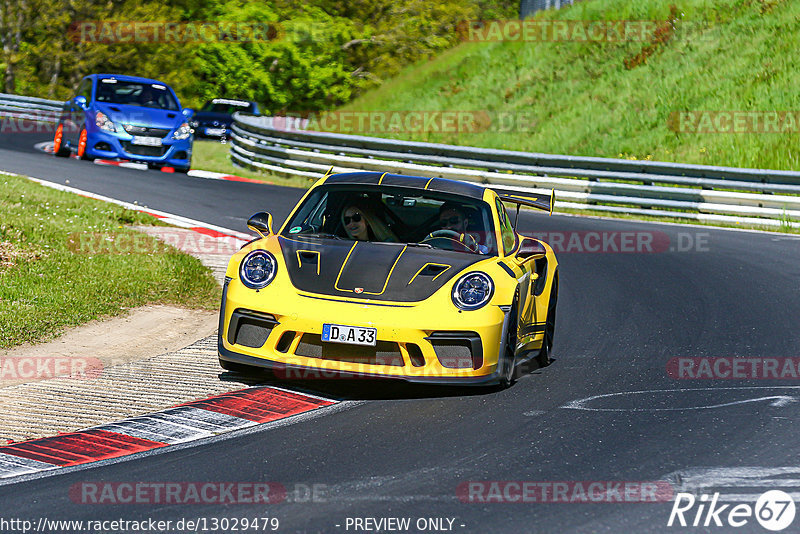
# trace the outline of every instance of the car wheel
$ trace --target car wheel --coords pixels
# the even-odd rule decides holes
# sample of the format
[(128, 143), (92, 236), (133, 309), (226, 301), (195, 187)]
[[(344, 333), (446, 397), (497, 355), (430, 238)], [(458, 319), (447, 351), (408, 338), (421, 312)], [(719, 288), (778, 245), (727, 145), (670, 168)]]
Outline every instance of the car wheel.
[(86, 129), (82, 128), (80, 133), (77, 150), (77, 154), (80, 159), (85, 160), (91, 160), (94, 159), (86, 155), (86, 148), (88, 139), (88, 135)]
[(70, 151), (69, 147), (65, 146), (63, 139), (63, 124), (58, 124), (55, 132), (53, 144), (53, 152), (55, 156), (60, 157), (66, 157), (70, 155)]
[(508, 325), (505, 342), (505, 353), (503, 359), (503, 368), (501, 372), (500, 383), (501, 389), (505, 389), (511, 386), (516, 380), (516, 358), (515, 349), (517, 341), (517, 318), (518, 296), (518, 289), (509, 313)]
[(545, 367), (550, 364), (550, 356), (552, 352), (556, 317), (556, 311), (558, 295), (558, 277), (556, 276), (553, 282), (548, 308), (543, 342), (539, 354), (535, 357), (540, 368)]

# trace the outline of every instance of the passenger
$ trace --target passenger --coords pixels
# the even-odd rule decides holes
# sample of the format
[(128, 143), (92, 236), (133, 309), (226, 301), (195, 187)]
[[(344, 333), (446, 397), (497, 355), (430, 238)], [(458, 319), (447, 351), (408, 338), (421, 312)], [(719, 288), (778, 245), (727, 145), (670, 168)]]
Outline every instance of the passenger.
[(349, 238), (360, 241), (372, 241), (376, 239), (366, 216), (360, 208), (354, 205), (350, 205), (343, 210), (342, 215), (342, 222)]
[(396, 242), (397, 238), (394, 234), (368, 206), (367, 202), (362, 199), (358, 199), (348, 204), (342, 212), (342, 223), (349, 238), (362, 241)]

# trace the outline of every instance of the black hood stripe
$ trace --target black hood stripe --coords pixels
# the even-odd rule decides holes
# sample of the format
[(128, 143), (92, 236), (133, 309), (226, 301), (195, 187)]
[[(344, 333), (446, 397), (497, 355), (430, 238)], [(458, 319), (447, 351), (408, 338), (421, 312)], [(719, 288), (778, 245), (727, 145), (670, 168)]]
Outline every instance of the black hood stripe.
[[(339, 291), (375, 296), (382, 295), (385, 291), (394, 270), (403, 254), (409, 248), (405, 246), (397, 253), (397, 246), (375, 248), (362, 246), (359, 250), (358, 245), (367, 243), (356, 241), (351, 248), (343, 262), (333, 288)], [(392, 266), (388, 267), (390, 261)]]
[(459, 252), (413, 247), (398, 243), (378, 243), (314, 238), (292, 239), (278, 236), (285, 264), (292, 284), (297, 290), (311, 294), (347, 298), (367, 298), (371, 300), (401, 302), (417, 302), (427, 299), (460, 272), (479, 261), (486, 260), (487, 256)]

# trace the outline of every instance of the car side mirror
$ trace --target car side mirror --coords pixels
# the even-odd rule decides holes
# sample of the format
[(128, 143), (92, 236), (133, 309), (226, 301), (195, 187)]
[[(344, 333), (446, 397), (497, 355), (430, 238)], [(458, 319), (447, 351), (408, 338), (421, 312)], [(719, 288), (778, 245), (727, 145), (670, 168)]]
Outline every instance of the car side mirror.
[(259, 212), (250, 217), (247, 223), (248, 228), (258, 233), (263, 239), (273, 234), (272, 227), (272, 216), (267, 212)]
[(87, 106), (87, 101), (85, 97), (86, 96), (80, 95), (75, 97), (73, 101), (75, 105), (81, 108), (85, 109)]
[(538, 240), (530, 238), (523, 238), (516, 256), (519, 259), (527, 260), (530, 259), (540, 259), (546, 257), (546, 250), (543, 244)]
[(182, 113), (186, 118), (190, 118), (191, 117), (195, 114), (195, 110), (194, 110), (190, 108), (184, 108), (182, 111)]

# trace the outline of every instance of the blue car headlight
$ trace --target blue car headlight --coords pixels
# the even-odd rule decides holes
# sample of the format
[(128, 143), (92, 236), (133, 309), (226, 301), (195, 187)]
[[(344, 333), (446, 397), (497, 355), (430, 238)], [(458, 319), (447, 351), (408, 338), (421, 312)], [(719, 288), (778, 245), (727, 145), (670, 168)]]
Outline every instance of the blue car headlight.
[(117, 132), (114, 123), (110, 120), (108, 116), (102, 112), (98, 111), (96, 114), (96, 126), (103, 130), (110, 132)]
[(269, 252), (262, 250), (256, 250), (249, 253), (243, 260), (240, 265), (240, 279), (245, 286), (252, 289), (261, 289), (269, 285), (276, 275), (277, 269), (277, 262), (274, 256)]
[(465, 275), (460, 278), (453, 287), (452, 298), (454, 304), (459, 308), (463, 310), (475, 310), (480, 308), (487, 304), (493, 295), (494, 287), (492, 279), (484, 273), (480, 272), (473, 272)]
[(173, 138), (177, 140), (182, 140), (187, 138), (194, 132), (186, 121), (177, 128), (173, 134)]

